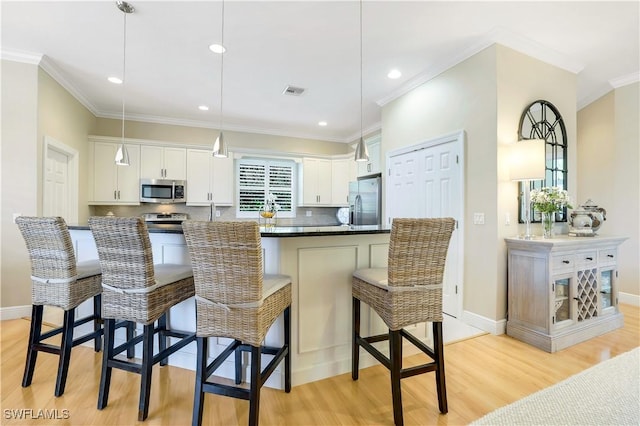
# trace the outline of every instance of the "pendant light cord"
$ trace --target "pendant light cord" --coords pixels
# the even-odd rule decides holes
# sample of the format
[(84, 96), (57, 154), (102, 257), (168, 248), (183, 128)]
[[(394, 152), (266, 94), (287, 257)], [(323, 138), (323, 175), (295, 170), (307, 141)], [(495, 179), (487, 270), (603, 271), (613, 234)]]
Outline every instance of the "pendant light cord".
[(220, 82), (220, 118), (219, 127), (220, 133), (222, 133), (223, 111), (223, 89), (224, 67), (224, 56), (225, 52), (224, 35), (224, 20), (225, 22), (224, 15), (225, 5), (223, 0), (222, 3), (222, 9), (221, 14), (222, 12), (221, 27), (221, 42), (222, 48), (221, 59)]
[(126, 26), (127, 28), (126, 22), (127, 12), (123, 11), (124, 19), (123, 44), (123, 64), (122, 87), (122, 130), (121, 128), (122, 136), (122, 143), (123, 147), (124, 145), (125, 132), (124, 134), (125, 127), (125, 93), (126, 71), (126, 37), (127, 39), (126, 30)]
[(362, 7), (362, 0), (360, 0), (360, 111), (361, 137), (362, 140), (363, 136), (363, 47), (362, 36), (363, 30)]

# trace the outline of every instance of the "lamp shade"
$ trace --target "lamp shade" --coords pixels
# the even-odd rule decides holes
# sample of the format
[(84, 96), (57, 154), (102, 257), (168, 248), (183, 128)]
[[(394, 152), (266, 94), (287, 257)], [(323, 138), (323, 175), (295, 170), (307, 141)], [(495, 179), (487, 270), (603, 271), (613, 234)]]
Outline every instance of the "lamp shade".
[(511, 146), (509, 158), (509, 178), (513, 181), (519, 181), (540, 180), (545, 178), (545, 140), (540, 139), (520, 140)]

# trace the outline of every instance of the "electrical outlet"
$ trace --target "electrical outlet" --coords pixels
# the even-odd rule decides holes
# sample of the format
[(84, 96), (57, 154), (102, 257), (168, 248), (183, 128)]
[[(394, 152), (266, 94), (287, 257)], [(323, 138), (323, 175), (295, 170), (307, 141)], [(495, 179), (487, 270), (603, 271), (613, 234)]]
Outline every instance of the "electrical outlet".
[(306, 217), (310, 217), (312, 216), (312, 212), (311, 210), (307, 210), (306, 213)]
[(507, 211), (505, 214), (505, 225), (508, 226), (511, 224), (510, 215), (509, 211), (508, 213)]
[(221, 214), (220, 210), (216, 210), (215, 213), (215, 217), (220, 217), (221, 215)]
[(474, 213), (473, 218), (473, 223), (476, 225), (484, 225), (485, 217), (484, 213)]

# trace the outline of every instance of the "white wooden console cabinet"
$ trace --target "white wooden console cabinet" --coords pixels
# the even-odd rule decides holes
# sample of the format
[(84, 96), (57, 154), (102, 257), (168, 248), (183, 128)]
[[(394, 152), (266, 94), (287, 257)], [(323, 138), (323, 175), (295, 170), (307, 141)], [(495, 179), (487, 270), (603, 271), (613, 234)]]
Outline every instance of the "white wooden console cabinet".
[(575, 237), (561, 236), (556, 238), (527, 240), (507, 237), (508, 259), (508, 311), (507, 334), (549, 352), (555, 352), (623, 326), (623, 317), (618, 308), (617, 269), (618, 247), (627, 237)]

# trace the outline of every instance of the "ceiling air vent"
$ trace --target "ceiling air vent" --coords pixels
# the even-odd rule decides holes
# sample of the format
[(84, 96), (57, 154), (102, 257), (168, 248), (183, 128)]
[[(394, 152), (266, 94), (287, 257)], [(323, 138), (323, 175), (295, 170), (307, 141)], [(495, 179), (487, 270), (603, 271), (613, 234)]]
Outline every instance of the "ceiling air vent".
[(303, 94), (305, 90), (304, 88), (297, 87), (288, 85), (290, 86), (285, 87), (283, 94), (286, 95), (295, 96), (299, 96)]

